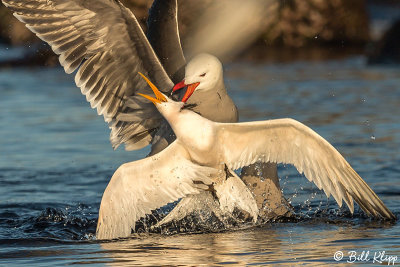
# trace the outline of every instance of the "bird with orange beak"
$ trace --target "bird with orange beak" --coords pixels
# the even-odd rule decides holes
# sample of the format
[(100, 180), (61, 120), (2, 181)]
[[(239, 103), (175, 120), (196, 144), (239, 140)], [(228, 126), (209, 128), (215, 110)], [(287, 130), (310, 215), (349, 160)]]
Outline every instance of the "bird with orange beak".
[[(238, 111), (233, 101), (227, 92), (224, 81), (222, 64), (219, 59), (212, 55), (203, 53), (196, 56), (188, 62), (185, 68), (185, 74), (184, 79), (173, 87), (173, 93), (180, 93), (179, 99), (187, 105), (193, 111), (208, 119), (217, 122), (238, 122)], [(283, 196), (280, 188), (276, 164), (268, 162), (255, 165), (245, 166), (242, 169), (242, 173), (241, 178), (247, 186), (251, 189), (257, 203), (263, 222), (281, 216), (286, 216), (290, 214), (290, 206)], [(180, 220), (189, 215), (198, 214), (205, 210), (216, 212), (216, 205), (208, 203), (213, 203), (213, 198), (211, 194), (206, 193), (188, 197), (185, 201), (181, 201), (176, 208), (166, 217), (159, 224), (167, 223), (173, 220)], [(160, 138), (152, 147), (152, 151), (151, 155), (164, 149), (166, 145), (174, 140), (175, 133), (169, 126), (165, 131), (159, 131)], [(203, 205), (198, 203), (207, 203)], [(260, 176), (260, 168), (262, 171)]]
[(257, 162), (273, 162), (293, 165), (328, 196), (332, 195), (340, 207), (345, 202), (353, 214), (354, 210), (353, 198), (368, 215), (388, 219), (395, 219), (394, 215), (334, 147), (310, 128), (299, 122), (292, 119), (283, 119), (238, 123), (219, 123), (211, 121), (184, 107), (184, 102), (178, 102), (170, 99), (159, 91), (147, 78), (143, 76), (154, 92), (155, 97), (139, 93), (154, 105), (171, 126), (176, 136), (176, 140), (161, 152), (148, 158), (122, 165), (114, 174), (103, 195), (100, 207), (98, 224), (96, 233), (97, 239), (105, 239), (130, 236), (136, 221), (153, 210), (184, 197), (212, 190), (214, 197), (220, 206), (221, 215), (229, 216), (235, 208), (247, 212), (253, 218), (253, 222), (257, 222), (258, 210), (257, 205), (252, 194), (233, 170)]
[[(111, 131), (110, 140), (114, 149), (124, 144), (126, 150), (135, 150), (151, 145), (151, 155), (158, 153), (175, 140), (174, 134), (166, 121), (152, 103), (145, 103), (137, 97), (137, 93), (145, 93), (149, 91), (146, 83), (140, 78), (137, 71), (145, 73), (167, 94), (174, 86), (173, 81), (178, 82), (182, 77), (181, 69), (186, 65), (184, 82), (174, 87), (175, 91), (184, 84), (188, 85), (182, 99), (196, 112), (209, 119), (219, 122), (236, 122), (238, 118), (236, 107), (226, 91), (222, 76), (222, 66), (218, 59), (210, 55), (202, 54), (193, 58), (187, 65), (181, 48), (177, 22), (177, 0), (155, 0), (149, 12), (148, 31), (146, 36), (133, 13), (119, 1), (95, 0), (93, 5), (81, 0), (2, 0), (3, 4), (22, 22), (41, 39), (49, 44), (59, 57), (60, 64), (68, 74), (75, 73), (75, 82), (85, 96), (91, 107), (96, 109), (98, 114), (103, 116)], [(261, 190), (264, 195), (281, 195), (279, 188), (275, 187), (273, 191)], [(275, 174), (270, 177), (279, 185), (274, 165)], [(264, 199), (257, 199), (257, 203), (265, 203)], [(228, 32), (220, 31), (218, 37)], [(229, 15), (237, 21), (238, 17)], [(254, 15), (254, 10), (248, 13)], [(244, 2), (239, 5), (244, 7)], [(238, 43), (244, 43), (238, 39)], [(259, 180), (258, 176), (253, 178)]]

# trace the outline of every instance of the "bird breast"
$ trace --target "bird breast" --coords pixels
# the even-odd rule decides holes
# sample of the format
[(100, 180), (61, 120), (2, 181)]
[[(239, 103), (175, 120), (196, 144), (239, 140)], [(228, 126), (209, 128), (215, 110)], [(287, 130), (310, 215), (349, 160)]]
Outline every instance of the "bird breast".
[(210, 164), (215, 164), (217, 154), (215, 150), (216, 133), (216, 129), (212, 122), (196, 114), (191, 112), (190, 116), (185, 116), (178, 121), (173, 128), (178, 140), (184, 145), (191, 156), (192, 160), (202, 165), (210, 166)]

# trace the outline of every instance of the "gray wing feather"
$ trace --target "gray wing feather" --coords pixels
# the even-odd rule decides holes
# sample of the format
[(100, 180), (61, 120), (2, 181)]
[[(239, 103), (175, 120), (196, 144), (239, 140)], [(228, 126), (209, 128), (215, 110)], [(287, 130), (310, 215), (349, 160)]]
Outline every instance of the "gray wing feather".
[[(154, 106), (143, 104), (136, 108), (132, 108), (125, 103), (138, 92), (151, 94), (151, 91), (137, 72), (141, 72), (148, 76), (157, 86), (166, 92), (170, 90), (173, 85), (158, 59), (132, 12), (116, 0), (98, 0), (94, 1), (72, 0), (68, 1), (58, 0), (1, 0), (5, 5), (13, 11), (15, 16), (40, 38), (50, 44), (54, 52), (59, 54), (59, 61), (67, 73), (72, 73), (78, 69), (75, 78), (76, 83), (86, 97), (92, 108), (96, 108), (99, 115), (103, 115), (106, 122), (108, 122), (111, 129), (110, 139), (114, 149), (122, 143), (128, 144), (127, 149), (138, 149), (150, 143), (151, 139), (151, 133), (164, 122)], [(127, 118), (120, 114), (134, 114), (138, 111), (149, 114), (142, 120), (122, 120), (118, 118)]]

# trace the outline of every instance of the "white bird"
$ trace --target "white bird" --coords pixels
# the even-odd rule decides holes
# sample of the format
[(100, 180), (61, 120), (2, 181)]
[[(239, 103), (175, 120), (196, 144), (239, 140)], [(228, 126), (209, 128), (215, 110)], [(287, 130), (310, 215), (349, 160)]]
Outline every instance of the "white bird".
[[(2, 0), (3, 4), (13, 11), (15, 16), (40, 38), (48, 43), (59, 57), (59, 61), (67, 73), (76, 72), (75, 81), (90, 104), (92, 108), (96, 108), (99, 115), (103, 115), (111, 130), (110, 140), (114, 149), (124, 143), (127, 150), (139, 149), (151, 144), (151, 155), (155, 154), (163, 149), (175, 139), (173, 132), (165, 120), (151, 103), (147, 103), (136, 97), (137, 92), (147, 93), (148, 89), (145, 82), (137, 76), (138, 71), (146, 74), (159, 86), (169, 92), (175, 83), (183, 78), (183, 69), (186, 63), (181, 47), (177, 22), (177, 0), (155, 0), (149, 14), (147, 39), (134, 15), (118, 1), (98, 0), (90, 2), (83, 0), (23, 0)], [(189, 104), (196, 104), (192, 109), (207, 118), (219, 122), (235, 122), (239, 119), (236, 107), (226, 91), (222, 76), (222, 66), (218, 59), (205, 53), (192, 59), (186, 67), (185, 82), (189, 85), (184, 99)], [(258, 1), (249, 1), (245, 4), (236, 0), (227, 13), (220, 5), (217, 9), (222, 11), (221, 17), (216, 10), (206, 16), (209, 23), (211, 17), (222, 19), (229, 17), (229, 27), (225, 30), (220, 20), (217, 32), (212, 34), (226, 41), (228, 37), (234, 38), (223, 46), (228, 51), (238, 51), (238, 47), (256, 36), (253, 31), (260, 26), (246, 25), (247, 31), (236, 32), (235, 25), (251, 16), (261, 18), (266, 4)], [(199, 75), (206, 75), (197, 88), (188, 84)], [(208, 51), (214, 51), (212, 47), (221, 46), (206, 44)], [(203, 48), (195, 48), (197, 42), (190, 45), (197, 52)], [(211, 33), (212, 26), (208, 25), (207, 33)]]
[[(222, 63), (213, 55), (203, 53), (198, 55), (189, 61), (185, 68), (185, 76), (183, 80), (175, 85), (173, 89), (174, 92), (184, 87), (188, 87), (182, 97), (182, 101), (187, 103), (191, 110), (206, 118), (216, 122), (238, 122), (238, 113), (235, 105), (227, 93), (224, 82)], [(183, 201), (179, 202), (176, 208), (160, 221), (157, 226), (173, 221), (178, 221), (190, 215), (199, 214), (206, 209), (212, 211), (223, 223), (224, 211), (219, 209), (218, 205), (214, 205), (213, 195), (209, 192), (205, 192), (201, 194), (189, 196)], [(267, 192), (260, 190), (260, 194), (254, 194), (259, 209), (263, 212), (263, 203), (267, 200), (271, 206), (275, 205), (279, 208), (274, 210), (260, 214), (260, 217), (267, 220), (273, 216), (285, 214), (288, 210), (286, 206), (281, 204), (284, 199), (281, 191), (279, 187), (279, 181), (276, 170), (276, 165), (269, 165), (265, 170), (275, 170), (264, 173), (263, 177), (265, 181), (273, 181), (278, 186)], [(152, 150), (160, 151), (166, 147), (167, 142), (161, 138), (165, 142), (156, 142), (153, 146)], [(242, 175), (241, 179), (245, 182), (249, 179), (256, 179), (258, 184), (262, 184), (259, 176), (255, 177)], [(248, 172), (257, 169), (254, 165), (242, 169)], [(165, 127), (166, 131), (171, 131), (170, 135), (173, 134), (171, 127)], [(168, 136), (166, 133), (160, 136)], [(234, 173), (231, 169), (229, 173)]]
[(144, 76), (157, 97), (140, 94), (152, 102), (171, 126), (177, 138), (173, 143), (161, 152), (151, 157), (122, 165), (115, 173), (105, 191), (101, 202), (96, 235), (98, 239), (106, 239), (130, 236), (137, 220), (153, 210), (187, 195), (198, 194), (205, 190), (214, 190), (222, 210), (231, 210), (236, 207), (246, 210), (254, 218), (258, 212), (251, 194), (240, 195), (242, 188), (247, 189), (235, 175), (231, 177), (225, 173), (225, 165), (230, 169), (237, 169), (256, 162), (270, 162), (293, 164), (300, 173), (304, 173), (307, 179), (313, 182), (329, 196), (332, 195), (341, 207), (343, 199), (353, 214), (354, 210), (353, 198), (368, 215), (390, 219), (395, 219), (394, 215), (334, 147), (310, 128), (299, 122), (292, 119), (283, 119), (238, 123), (221, 123), (213, 122), (186, 108), (183, 102), (176, 102), (166, 97)]

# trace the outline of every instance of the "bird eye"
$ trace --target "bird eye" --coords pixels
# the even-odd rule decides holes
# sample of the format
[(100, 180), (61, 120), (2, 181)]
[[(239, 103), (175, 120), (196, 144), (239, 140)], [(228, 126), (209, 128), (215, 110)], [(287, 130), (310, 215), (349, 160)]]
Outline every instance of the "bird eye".
[(206, 75), (206, 73), (204, 73), (199, 76), (201, 77), (205, 77)]

